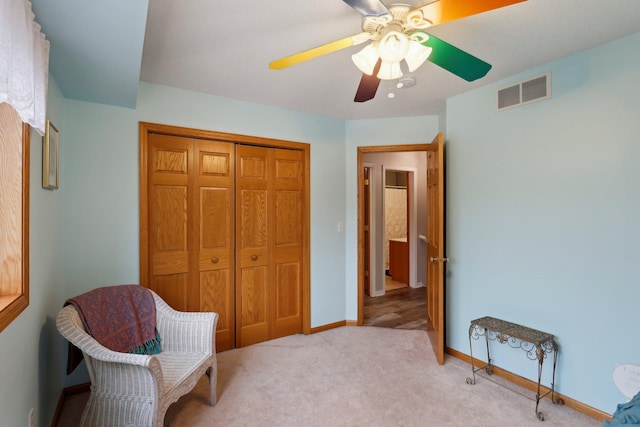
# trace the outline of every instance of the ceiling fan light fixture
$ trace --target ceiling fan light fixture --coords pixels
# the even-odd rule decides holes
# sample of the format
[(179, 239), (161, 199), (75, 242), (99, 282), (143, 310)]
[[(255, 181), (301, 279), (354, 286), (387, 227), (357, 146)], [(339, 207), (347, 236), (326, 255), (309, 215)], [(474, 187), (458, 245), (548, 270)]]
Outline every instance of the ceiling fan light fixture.
[(379, 58), (378, 53), (377, 47), (375, 43), (371, 43), (357, 53), (352, 56), (352, 61), (360, 71), (368, 75), (372, 75), (376, 64)]
[(403, 74), (401, 70), (400, 63), (398, 62), (388, 62), (383, 60), (381, 64), (380, 69), (377, 75), (378, 78), (382, 80), (392, 80), (399, 79)]
[(407, 36), (397, 31), (388, 31), (378, 43), (378, 54), (383, 61), (391, 63), (395, 62), (397, 63), (404, 59), (409, 49), (409, 40)]
[(412, 72), (419, 68), (428, 58), (432, 51), (432, 47), (427, 47), (412, 39), (409, 44), (409, 48), (405, 58), (408, 68), (409, 72)]

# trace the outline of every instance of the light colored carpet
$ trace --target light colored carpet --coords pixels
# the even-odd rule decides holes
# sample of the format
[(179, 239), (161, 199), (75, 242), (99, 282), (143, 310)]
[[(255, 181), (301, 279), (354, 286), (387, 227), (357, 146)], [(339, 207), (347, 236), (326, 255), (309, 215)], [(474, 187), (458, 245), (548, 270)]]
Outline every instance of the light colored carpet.
[[(170, 408), (167, 417), (167, 424), (173, 426), (358, 426), (515, 426), (513, 425), (542, 427), (534, 412), (535, 403), (493, 383), (479, 379), (476, 385), (469, 385), (464, 381), (470, 372), (470, 365), (449, 357), (444, 366), (438, 366), (425, 332), (366, 327), (343, 327), (308, 336), (296, 335), (218, 354), (219, 370), (218, 403), (215, 408), (205, 407), (206, 381), (201, 381), (195, 390)], [(602, 423), (562, 406), (557, 406), (546, 400), (541, 403), (541, 409), (545, 414), (545, 426), (598, 426)]]
[(437, 365), (425, 331), (399, 330), (370, 327), (342, 327), (308, 336), (296, 335), (218, 354), (218, 403), (214, 408), (207, 405), (207, 381), (203, 378), (192, 392), (170, 407), (165, 420), (165, 426), (475, 426), (531, 426), (540, 427), (563, 426), (602, 426), (600, 422), (564, 406), (553, 405), (548, 398), (539, 404), (546, 418), (542, 424), (534, 414), (535, 402), (480, 377), (476, 385), (467, 385), (465, 379), (470, 375), (470, 365), (449, 356), (444, 366)]

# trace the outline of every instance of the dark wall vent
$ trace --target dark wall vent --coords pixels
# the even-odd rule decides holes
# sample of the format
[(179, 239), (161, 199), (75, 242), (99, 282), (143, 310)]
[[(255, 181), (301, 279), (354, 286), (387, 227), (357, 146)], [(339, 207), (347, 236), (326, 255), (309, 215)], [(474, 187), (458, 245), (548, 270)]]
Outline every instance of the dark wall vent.
[(530, 79), (502, 88), (497, 91), (496, 102), (496, 109), (499, 111), (509, 108), (534, 102), (550, 98), (551, 94), (551, 73), (546, 74)]

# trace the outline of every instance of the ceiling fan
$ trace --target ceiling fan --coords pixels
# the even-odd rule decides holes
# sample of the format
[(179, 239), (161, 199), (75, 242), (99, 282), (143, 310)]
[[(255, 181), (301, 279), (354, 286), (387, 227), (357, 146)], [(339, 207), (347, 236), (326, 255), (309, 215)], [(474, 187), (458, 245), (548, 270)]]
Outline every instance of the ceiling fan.
[(354, 99), (355, 102), (365, 102), (374, 98), (381, 80), (395, 80), (402, 76), (401, 62), (404, 61), (409, 72), (416, 70), (427, 60), (468, 81), (473, 81), (486, 75), (492, 65), (426, 32), (429, 27), (521, 2), (526, 0), (436, 0), (416, 8), (399, 0), (388, 7), (379, 0), (342, 0), (363, 16), (362, 33), (340, 39), (269, 63), (271, 69), (281, 69), (352, 46), (370, 42), (359, 52), (351, 56), (353, 62), (363, 74)]

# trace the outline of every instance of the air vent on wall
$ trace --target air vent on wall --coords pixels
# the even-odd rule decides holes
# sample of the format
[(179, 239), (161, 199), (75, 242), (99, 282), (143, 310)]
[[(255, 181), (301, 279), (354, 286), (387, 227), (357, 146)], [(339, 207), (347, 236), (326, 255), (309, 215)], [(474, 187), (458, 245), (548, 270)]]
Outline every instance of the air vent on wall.
[(550, 98), (551, 94), (550, 72), (546, 74), (502, 88), (497, 91), (496, 102), (496, 109), (499, 111), (509, 108), (525, 104)]

